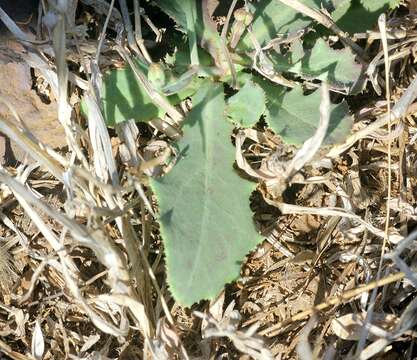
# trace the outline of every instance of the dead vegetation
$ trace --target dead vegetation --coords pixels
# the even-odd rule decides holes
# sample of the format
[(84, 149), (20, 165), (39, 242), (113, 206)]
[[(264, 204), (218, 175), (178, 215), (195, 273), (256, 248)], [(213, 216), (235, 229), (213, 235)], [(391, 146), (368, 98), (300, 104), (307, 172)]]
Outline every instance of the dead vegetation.
[[(261, 184), (251, 200), (256, 221), (266, 239), (244, 262), (241, 279), (225, 288), (216, 301), (199, 303), (190, 309), (180, 307), (171, 297), (166, 281), (162, 242), (154, 215), (157, 209), (144, 175), (159, 172), (170, 150), (168, 137), (175, 137), (175, 125), (191, 107), (186, 100), (181, 109), (170, 109), (171, 124), (155, 121), (147, 125), (127, 121), (108, 131), (98, 105), (100, 74), (109, 67), (118, 66), (130, 56), (127, 51), (148, 57), (155, 40), (135, 39), (127, 28), (128, 44), (114, 41), (123, 17), (117, 10), (110, 15), (107, 8), (115, 2), (84, 0), (67, 2), (68, 8), (41, 0), (39, 10), (46, 18), (36, 35), (23, 31), (1, 10), (0, 17), (18, 40), (1, 49), (0, 131), (25, 153), (14, 152), (17, 163), (5, 153), (0, 172), (0, 352), (10, 359), (213, 359), (414, 358), (416, 293), (415, 256), (417, 126), (415, 121), (417, 86), (415, 65), (417, 17), (413, 0), (389, 14), (385, 33), (382, 25), (360, 42), (367, 49), (369, 85), (365, 93), (348, 99), (356, 112), (352, 135), (342, 144), (322, 150), (307, 166), (294, 164), (291, 184), (283, 193), (282, 168), (298, 151), (282, 144), (279, 138), (260, 124), (256, 128), (238, 131), (235, 136), (237, 166)], [(91, 113), (87, 121), (79, 112), (81, 93), (85, 96)], [(161, 34), (146, 13), (141, 16), (158, 38)], [(24, 76), (19, 89), (11, 68)], [(106, 26), (113, 35), (113, 40), (103, 40)], [(50, 122), (52, 107), (60, 126)], [(388, 36), (389, 46), (384, 58), (383, 41)], [(26, 83), (32, 68), (32, 86)], [(385, 69), (389, 70), (387, 83)]]

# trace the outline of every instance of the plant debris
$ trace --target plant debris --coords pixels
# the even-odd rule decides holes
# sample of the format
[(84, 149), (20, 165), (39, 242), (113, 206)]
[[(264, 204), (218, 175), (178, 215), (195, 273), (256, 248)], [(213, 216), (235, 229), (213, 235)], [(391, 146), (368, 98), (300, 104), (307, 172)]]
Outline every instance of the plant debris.
[(4, 39), (0, 51), (0, 354), (9, 359), (274, 359), (353, 358), (366, 359), (415, 358), (416, 263), (417, 153), (416, 0), (317, 1), (313, 0), (211, 1), (64, 1), (34, 0), (21, 14), (0, 1), (0, 17)]

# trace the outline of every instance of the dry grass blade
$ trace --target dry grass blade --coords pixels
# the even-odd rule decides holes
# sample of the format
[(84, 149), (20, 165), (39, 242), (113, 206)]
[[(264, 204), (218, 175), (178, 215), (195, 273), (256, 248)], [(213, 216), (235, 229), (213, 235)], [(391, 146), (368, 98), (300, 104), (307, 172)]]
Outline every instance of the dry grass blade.
[[(19, 128), (16, 124), (5, 118), (0, 120), (0, 131), (6, 135), (20, 146), (29, 150), (32, 157), (50, 171), (57, 179), (62, 180), (63, 178), (63, 170), (62, 163), (57, 162), (56, 158), (61, 158), (59, 155), (55, 156), (54, 151), (50, 149), (37, 141), (29, 131), (23, 128)], [(19, 118), (16, 119), (20, 122)], [(0, 100), (4, 100), (0, 98)]]
[(143, 88), (147, 94), (157, 106), (161, 108), (172, 118), (173, 124), (178, 126), (182, 121), (184, 117), (175, 107), (170, 104), (168, 100), (152, 87), (148, 80), (138, 67), (134, 63), (129, 55), (122, 45), (117, 45), (116, 49), (122, 57), (129, 65), (133, 72), (138, 82)]
[(335, 158), (347, 150), (356, 143), (356, 142), (369, 136), (377, 130), (387, 125), (389, 121), (394, 124), (401, 119), (414, 113), (417, 109), (417, 104), (413, 103), (417, 96), (417, 76), (410, 84), (401, 97), (393, 107), (389, 116), (385, 114), (380, 117), (369, 125), (350, 136), (343, 144), (335, 146), (325, 155), (330, 158)]
[(119, 186), (119, 179), (115, 162), (113, 157), (110, 138), (102, 115), (96, 101), (94, 101), (92, 96), (86, 93), (84, 98), (88, 109), (88, 126), (91, 144), (93, 149), (93, 155), (95, 172), (98, 178), (106, 184), (110, 177), (113, 186)]
[[(42, 220), (37, 212), (32, 209), (31, 205), (37, 207), (53, 218), (58, 221), (71, 232), (75, 240), (93, 249), (96, 253), (98, 257), (109, 269), (109, 278), (115, 290), (122, 293), (126, 291), (126, 286), (123, 284), (130, 278), (125, 269), (126, 266), (123, 261), (118, 250), (110, 243), (105, 235), (98, 231), (93, 236), (74, 221), (55, 211), (28, 192), (24, 187), (2, 170), (0, 170), (0, 180), (11, 188), (15, 196), (46, 238), (61, 258), (62, 272), (66, 280), (68, 286), (75, 297), (94, 323), (104, 332), (114, 334), (118, 336), (126, 334), (127, 329), (117, 328), (98, 316), (89, 306), (82, 297), (71, 272), (76, 271), (75, 266), (63, 250), (62, 245), (48, 227)], [(70, 273), (68, 266), (72, 269)]]
[[(378, 280), (381, 276), (384, 257), (386, 247), (389, 240), (390, 208), (391, 190), (391, 183), (392, 179), (391, 172), (391, 138), (389, 137), (387, 146), (388, 146), (387, 156), (388, 160), (387, 164), (388, 168), (388, 175), (387, 180), (388, 184), (387, 189), (387, 203), (385, 225), (385, 238), (384, 236), (376, 279)], [(379, 18), (378, 22), (381, 35), (382, 44), (384, 52), (385, 66), (386, 93), (388, 125), (388, 134), (391, 135), (391, 107), (390, 84), (389, 78), (390, 64), (388, 57), (388, 48), (386, 32), (386, 21), (385, 14), (382, 14)], [(377, 295), (377, 291), (375, 288), (371, 295), (364, 325), (357, 347), (356, 354), (357, 355), (361, 354), (365, 345), (368, 334), (368, 326), (372, 321), (373, 311), (374, 313), (375, 300)]]
[(314, 328), (316, 326), (317, 322), (316, 316), (313, 315), (309, 320), (300, 334), (299, 339), (297, 346), (297, 352), (301, 360), (310, 360), (314, 358), (313, 356), (313, 352), (309, 343), (308, 338), (311, 332)]
[(300, 150), (299, 149), (289, 164), (284, 175), (286, 179), (290, 180), (293, 175), (300, 170), (307, 163), (312, 160), (320, 148), (322, 144), (329, 126), (330, 116), (330, 99), (329, 90), (327, 84), (323, 82), (321, 89), (321, 98), (322, 98), (320, 106), (320, 120), (316, 131), (312, 137), (305, 141)]
[(65, 131), (69, 147), (75, 152), (80, 160), (86, 165), (86, 160), (79, 146), (72, 126), (71, 117), (72, 109), (68, 101), (68, 93), (67, 89), (68, 85), (68, 77), (69, 73), (66, 61), (66, 21), (67, 15), (66, 11), (70, 8), (70, 2), (66, 1), (56, 8), (57, 12), (50, 11), (48, 14), (52, 25), (52, 39), (55, 56), (55, 60), (57, 69), (58, 87), (58, 96), (57, 100), (58, 104), (58, 119)]
[[(385, 232), (382, 230), (376, 228), (364, 220), (359, 216), (355, 214), (349, 212), (342, 208), (313, 208), (303, 207), (295, 205), (272, 201), (268, 199), (265, 200), (272, 205), (276, 206), (280, 209), (283, 214), (314, 214), (322, 216), (337, 216), (344, 217), (358, 221), (362, 225), (369, 231), (375, 235), (381, 238), (385, 238)], [(403, 237), (399, 235), (395, 234), (390, 234), (390, 240), (394, 243), (398, 243)]]
[(262, 340), (257, 338), (254, 336), (259, 325), (256, 324), (252, 326), (245, 332), (237, 330), (237, 320), (239, 319), (239, 315), (237, 311), (233, 311), (233, 303), (230, 304), (226, 310), (224, 315), (220, 322), (215, 319), (210, 315), (199, 312), (193, 312), (196, 316), (206, 321), (208, 325), (204, 331), (203, 338), (227, 337), (239, 351), (250, 356), (252, 359), (259, 360), (272, 360), (273, 358), (271, 353), (265, 346)]
[(291, 7), (298, 12), (306, 15), (318, 22), (327, 28), (333, 31), (344, 43), (350, 47), (357, 53), (362, 56), (364, 50), (361, 48), (349, 38), (349, 36), (338, 27), (329, 16), (317, 10), (310, 8), (297, 0), (278, 0), (287, 6)]

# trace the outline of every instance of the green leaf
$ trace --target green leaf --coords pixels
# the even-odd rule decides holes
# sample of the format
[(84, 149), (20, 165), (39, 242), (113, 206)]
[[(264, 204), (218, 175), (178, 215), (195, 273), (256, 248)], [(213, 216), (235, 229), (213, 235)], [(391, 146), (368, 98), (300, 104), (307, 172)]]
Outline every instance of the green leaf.
[(184, 4), (181, 0), (174, 0), (170, 1), (162, 0), (155, 0), (152, 2), (156, 5), (171, 18), (178, 24), (180, 30), (186, 32), (187, 26), (187, 10)]
[(254, 189), (253, 184), (241, 178), (233, 171), (234, 151), (230, 138), (232, 126), (225, 118), (225, 103), (222, 85), (206, 81), (193, 98), (193, 108), (184, 124), (184, 136), (178, 145), (180, 157), (177, 163), (169, 173), (160, 179), (152, 180), (151, 185), (158, 201), (160, 212), (159, 219), (166, 257), (168, 284), (175, 300), (186, 307), (203, 299), (213, 299), (222, 289), (225, 284), (234, 280), (239, 276), (240, 265), (245, 255), (259, 243), (261, 238), (255, 229), (249, 204), (249, 196)]
[[(319, 108), (321, 101), (320, 91), (316, 91), (308, 95), (304, 95), (301, 87), (297, 87), (290, 91), (284, 87), (273, 83), (258, 76), (247, 73), (238, 73), (238, 80), (239, 86), (251, 81), (259, 85), (263, 90), (266, 97), (266, 105), (265, 118), (270, 128), (276, 133), (280, 135), (285, 143), (295, 145), (300, 145), (315, 133), (319, 120)], [(346, 102), (344, 100), (339, 104), (332, 104), (329, 128), (323, 144), (332, 144), (342, 142), (350, 132), (353, 124), (353, 120), (349, 113), (349, 109)]]
[[(260, 2), (250, 2), (249, 5), (250, 10), (254, 15), (254, 19), (252, 23), (252, 32), (261, 46), (265, 45), (271, 40), (281, 34), (284, 34), (298, 30), (312, 24), (312, 19), (301, 14), (290, 7), (283, 4), (277, 0), (264, 0)], [(239, 43), (238, 48), (241, 50), (248, 50), (254, 48), (249, 33), (246, 32)], [(322, 0), (301, 0), (302, 3), (313, 8), (320, 9)]]
[(228, 99), (226, 110), (227, 115), (236, 123), (241, 127), (251, 127), (257, 123), (260, 117), (265, 112), (265, 95), (263, 90), (258, 84), (248, 81), (245, 84), (240, 91)]
[[(163, 117), (165, 114), (163, 110), (155, 105), (145, 91), (137, 81), (133, 71), (128, 67), (113, 70), (104, 76), (102, 92), (102, 102), (104, 115), (107, 126), (113, 126), (118, 123), (131, 119), (141, 122), (146, 122), (156, 117)], [(169, 102), (175, 105), (185, 98), (194, 94), (201, 82), (195, 75), (183, 87), (179, 88), (176, 94), (168, 97)], [(161, 87), (155, 82), (162, 81), (170, 84), (176, 80), (171, 71), (167, 72), (163, 77), (160, 73), (158, 80), (152, 70), (148, 75), (156, 88)], [(158, 70), (164, 71), (159, 66)], [(166, 79), (162, 79), (166, 74)]]
[(148, 68), (147, 78), (150, 83), (155, 89), (160, 90), (165, 86), (167, 81), (165, 72), (161, 64), (157, 63), (151, 63)]
[[(169, 1), (163, 0), (153, 0), (153, 3), (157, 5), (160, 9), (166, 13), (178, 24), (180, 29), (187, 31), (188, 39), (190, 46), (191, 65), (197, 65), (195, 58), (200, 56), (200, 50), (197, 51), (196, 42), (196, 38), (200, 39), (200, 44), (212, 57), (217, 66), (223, 69), (227, 69), (227, 61), (225, 53), (225, 48), (216, 29), (216, 25), (208, 14), (207, 4), (204, 2), (196, 2), (192, 0), (173, 0)], [(200, 59), (197, 64), (201, 64)]]
[[(174, 38), (173, 43), (174, 41), (175, 49), (172, 55), (167, 55), (164, 62), (171, 66), (173, 71), (177, 74), (182, 74), (186, 72), (190, 67), (191, 63), (190, 58), (190, 51), (188, 47), (185, 43)], [(199, 59), (201, 67), (209, 67), (214, 65), (213, 60), (207, 52), (200, 48), (199, 51)]]
[(380, 14), (399, 5), (400, 0), (332, 0), (333, 6), (335, 10), (332, 13), (332, 18), (342, 30), (352, 33), (363, 32), (367, 30), (371, 30), (376, 24)]
[(334, 50), (322, 39), (318, 39), (312, 49), (304, 50), (301, 41), (294, 41), (288, 54), (284, 56), (274, 52), (271, 57), (275, 70), (279, 72), (289, 72), (294, 73), (308, 80), (317, 79), (327, 81), (333, 88), (337, 88), (341, 91), (349, 93), (361, 75), (362, 66), (355, 62), (355, 56), (349, 48), (345, 48), (341, 50)]
[[(267, 94), (268, 99), (267, 106), (267, 121), (271, 129), (276, 133), (280, 135), (287, 144), (300, 145), (313, 135), (317, 128), (320, 116), (319, 112), (319, 108), (321, 100), (320, 91), (316, 91), (310, 95), (304, 96), (301, 87), (297, 87), (289, 92), (283, 91), (282, 87), (278, 87), (265, 83), (263, 87)], [(329, 127), (323, 144), (332, 144), (342, 142), (350, 132), (353, 122), (352, 118), (349, 114), (348, 104), (344, 101), (339, 104), (331, 104), (331, 114)]]
[(102, 102), (104, 115), (107, 125), (112, 126), (118, 123), (131, 119), (145, 122), (157, 117), (165, 116), (163, 110), (155, 106), (152, 101), (140, 85), (139, 85), (133, 72), (129, 67), (121, 69), (113, 70), (104, 76), (102, 94)]

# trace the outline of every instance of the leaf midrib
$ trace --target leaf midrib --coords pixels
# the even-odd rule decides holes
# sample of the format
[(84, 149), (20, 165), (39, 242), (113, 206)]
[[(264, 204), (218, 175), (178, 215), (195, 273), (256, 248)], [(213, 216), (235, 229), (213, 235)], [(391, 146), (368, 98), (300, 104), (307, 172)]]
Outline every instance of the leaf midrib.
[[(203, 205), (202, 220), (199, 231), (198, 242), (198, 247), (196, 256), (196, 260), (194, 264), (200, 264), (200, 258), (203, 254), (202, 253), (202, 244), (204, 244), (204, 240), (207, 236), (208, 226), (207, 227), (208, 217), (207, 213), (208, 209), (209, 196), (207, 194), (208, 187), (211, 181), (212, 175), (215, 172), (209, 170), (214, 168), (213, 156), (214, 152), (212, 146), (210, 146), (210, 142), (206, 142), (205, 148), (206, 152), (205, 167), (203, 167), (204, 171), (204, 190)], [(186, 286), (187, 289), (193, 283), (195, 275), (197, 271), (198, 266), (193, 266), (189, 277)], [(210, 138), (206, 131), (210, 131), (213, 127), (204, 127), (204, 121), (202, 125), (204, 128), (204, 133), (206, 133), (206, 138)]]

